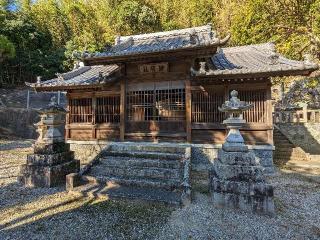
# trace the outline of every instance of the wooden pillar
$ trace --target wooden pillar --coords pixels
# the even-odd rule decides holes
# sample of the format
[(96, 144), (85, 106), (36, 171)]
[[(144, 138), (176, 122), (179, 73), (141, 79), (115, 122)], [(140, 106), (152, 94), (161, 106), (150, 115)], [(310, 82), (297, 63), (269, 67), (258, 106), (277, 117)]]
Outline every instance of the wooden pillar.
[(70, 138), (70, 127), (69, 129), (70, 123), (70, 109), (71, 111), (70, 106), (70, 97), (69, 93), (66, 94), (67, 102), (67, 112), (66, 116), (65, 131), (65, 138), (68, 139)]
[(120, 140), (123, 141), (124, 141), (125, 135), (125, 105), (126, 93), (125, 80), (123, 79), (121, 79), (120, 84), (120, 89), (121, 87), (120, 94)]
[(192, 139), (192, 128), (191, 123), (192, 125), (191, 106), (192, 106), (191, 99), (191, 84), (190, 79), (187, 79), (185, 83), (185, 91), (186, 97), (185, 95), (186, 101), (186, 126), (187, 142), (191, 143)]
[[(267, 85), (266, 94), (266, 122), (268, 126), (273, 126), (272, 110), (273, 110), (272, 104), (271, 87), (271, 82)], [(273, 129), (269, 130), (267, 130), (268, 141), (267, 141), (268, 143), (273, 145)]]
[[(224, 84), (224, 97), (225, 101), (226, 101), (230, 100), (230, 96), (229, 93), (230, 95), (229, 91), (230, 92), (230, 88), (229, 84), (225, 83), (227, 84)], [(231, 90), (235, 90), (236, 89), (231, 89)]]
[(94, 97), (96, 96), (92, 97), (92, 138), (95, 139), (96, 139), (96, 124), (95, 126), (96, 122), (96, 97)]

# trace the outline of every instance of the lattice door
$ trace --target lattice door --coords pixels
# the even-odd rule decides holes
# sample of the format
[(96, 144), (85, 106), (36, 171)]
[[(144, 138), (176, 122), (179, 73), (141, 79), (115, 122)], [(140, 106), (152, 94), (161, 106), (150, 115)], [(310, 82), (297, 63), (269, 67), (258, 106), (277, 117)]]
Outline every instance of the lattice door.
[(170, 86), (169, 83), (167, 88), (162, 85), (159, 89), (155, 83), (152, 89), (147, 89), (131, 90), (127, 92), (127, 126), (126, 131), (131, 132), (151, 132), (155, 131), (162, 132), (173, 132), (185, 131), (185, 91), (184, 87)]

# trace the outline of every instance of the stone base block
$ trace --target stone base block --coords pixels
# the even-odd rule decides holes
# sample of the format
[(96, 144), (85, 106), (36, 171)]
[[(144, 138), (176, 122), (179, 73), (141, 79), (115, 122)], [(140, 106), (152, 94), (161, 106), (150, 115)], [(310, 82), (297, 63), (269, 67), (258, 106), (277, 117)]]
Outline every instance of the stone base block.
[(233, 143), (227, 142), (222, 145), (222, 149), (227, 152), (246, 152), (248, 151), (248, 147), (247, 146), (243, 144), (239, 145), (238, 143)]
[(214, 166), (214, 176), (215, 176), (220, 179), (230, 180), (247, 181), (259, 181), (264, 180), (263, 172), (263, 168), (260, 166), (254, 166), (234, 165), (230, 165), (218, 163), (217, 162)]
[(262, 196), (273, 197), (274, 193), (273, 190), (273, 186), (264, 182), (249, 182), (229, 181), (221, 180), (213, 177), (211, 185), (212, 183), (211, 189), (216, 193), (226, 193), (241, 194), (253, 196)]
[(255, 157), (255, 156), (254, 152), (250, 151), (246, 152), (227, 152), (220, 148), (218, 153), (219, 155), (219, 160), (222, 164), (235, 165), (247, 165), (254, 166), (259, 165), (259, 159)]
[(27, 157), (27, 165), (34, 165), (51, 166), (63, 163), (63, 162), (70, 161), (74, 159), (74, 152), (70, 151), (66, 152), (62, 152), (48, 155), (49, 154), (29, 154)]
[(209, 170), (210, 166), (209, 166), (205, 169), (198, 169), (192, 166), (191, 176), (191, 180), (192, 190), (204, 193), (208, 193), (209, 191)]
[(80, 162), (77, 160), (70, 160), (72, 161), (65, 162), (54, 166), (32, 165), (22, 165), (21, 170), (22, 175), (19, 179), (25, 186), (30, 187), (52, 187), (60, 185), (65, 184), (66, 180), (66, 175), (71, 173), (78, 172), (80, 167)]
[(37, 154), (54, 154), (59, 153), (66, 152), (70, 151), (70, 145), (64, 142), (57, 142), (55, 143), (49, 143), (51, 144), (45, 143), (35, 143), (33, 149), (34, 147), (34, 153)]
[(221, 192), (220, 193), (216, 192), (214, 192), (212, 196), (213, 198), (213, 202), (216, 207), (226, 208), (240, 209), (248, 212), (252, 212), (265, 214), (273, 216), (275, 212), (273, 199), (272, 197), (264, 196), (253, 196), (242, 194), (225, 193)]
[(66, 190), (68, 191), (72, 190), (76, 187), (82, 185), (83, 181), (84, 182), (81, 178), (81, 176), (77, 173), (71, 173), (67, 175), (66, 176)]

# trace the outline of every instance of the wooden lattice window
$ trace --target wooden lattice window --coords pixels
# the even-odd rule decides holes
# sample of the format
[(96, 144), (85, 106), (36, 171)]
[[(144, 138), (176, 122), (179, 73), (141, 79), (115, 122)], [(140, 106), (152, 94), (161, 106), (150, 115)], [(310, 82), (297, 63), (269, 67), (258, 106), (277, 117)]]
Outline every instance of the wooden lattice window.
[(96, 99), (96, 123), (119, 123), (120, 121), (120, 96), (107, 96), (105, 97), (100, 97)]
[(82, 98), (80, 99), (70, 99), (69, 102), (69, 119), (70, 123), (87, 123), (92, 122), (92, 99), (90, 98)]
[(224, 102), (224, 96), (223, 94), (211, 93), (200, 91), (193, 91), (192, 94), (192, 105), (191, 109), (192, 113), (192, 122), (197, 123), (221, 123), (224, 119), (224, 113), (220, 112), (217, 107), (221, 106)]
[(135, 121), (185, 121), (185, 89), (155, 89), (153, 90), (135, 91), (131, 91), (127, 93), (127, 114), (128, 120)]
[(239, 90), (239, 97), (241, 101), (244, 101), (253, 104), (253, 108), (250, 109), (244, 112), (243, 116), (244, 118), (247, 122), (258, 123), (262, 123), (266, 122), (266, 91), (265, 89), (261, 89), (259, 90)]

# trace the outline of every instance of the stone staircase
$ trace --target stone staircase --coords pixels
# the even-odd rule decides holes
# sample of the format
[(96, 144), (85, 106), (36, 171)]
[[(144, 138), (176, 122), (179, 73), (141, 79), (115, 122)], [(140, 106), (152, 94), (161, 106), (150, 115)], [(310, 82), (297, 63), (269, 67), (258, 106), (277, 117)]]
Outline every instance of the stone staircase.
[(296, 146), (291, 142), (288, 139), (280, 130), (275, 127), (274, 132), (273, 131), (275, 149), (273, 158), (276, 165), (282, 167), (289, 168), (297, 166), (297, 163), (303, 163), (310, 160), (309, 154), (305, 152), (299, 147)]
[(190, 159), (191, 151), (190, 147), (185, 147), (176, 145), (144, 143), (113, 143), (102, 151), (98, 158), (84, 169), (82, 173), (67, 175), (67, 190), (70, 192), (76, 192), (87, 196), (104, 197), (111, 199), (134, 199), (151, 202), (158, 202), (175, 205), (182, 205), (187, 204), (190, 200), (190, 181), (189, 177), (190, 171)]

